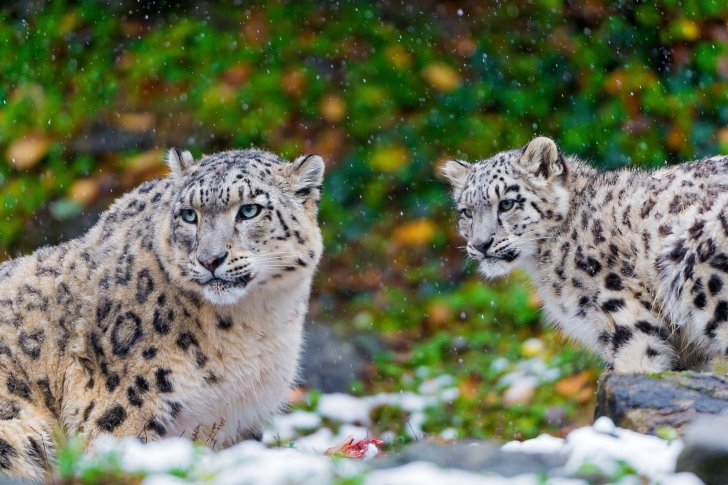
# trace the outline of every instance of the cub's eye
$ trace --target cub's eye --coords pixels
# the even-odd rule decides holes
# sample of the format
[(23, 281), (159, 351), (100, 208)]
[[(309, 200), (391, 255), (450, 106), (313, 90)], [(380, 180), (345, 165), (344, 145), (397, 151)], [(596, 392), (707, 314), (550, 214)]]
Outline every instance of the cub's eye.
[(239, 214), (240, 218), (245, 219), (251, 219), (257, 216), (260, 212), (262, 208), (259, 204), (247, 204), (240, 207)]
[(188, 223), (193, 224), (197, 222), (197, 215), (195, 211), (191, 209), (183, 209), (181, 212), (181, 216), (184, 221)]
[(472, 218), (473, 214), (472, 210), (468, 208), (464, 209), (463, 209), (460, 211), (463, 216), (468, 218)]
[(510, 210), (514, 207), (514, 201), (510, 199), (504, 199), (499, 202), (499, 210), (502, 212), (506, 212)]

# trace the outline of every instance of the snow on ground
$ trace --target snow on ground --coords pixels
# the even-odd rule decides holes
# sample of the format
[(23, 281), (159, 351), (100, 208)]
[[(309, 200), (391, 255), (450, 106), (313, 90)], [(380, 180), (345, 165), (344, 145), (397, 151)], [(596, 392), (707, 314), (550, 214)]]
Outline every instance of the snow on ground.
[(297, 411), (274, 418), (265, 434), (264, 443), (246, 442), (216, 453), (183, 439), (170, 439), (145, 445), (132, 438), (120, 440), (105, 438), (94, 441), (94, 450), (79, 466), (78, 473), (82, 475), (84, 469), (118, 469), (145, 477), (143, 485), (170, 485), (184, 483), (204, 483), (226, 485), (331, 484), (347, 478), (360, 477), (365, 485), (422, 485), (456, 483), (466, 485), (587, 485), (586, 481), (568, 477), (585, 467), (596, 468), (609, 476), (629, 466), (642, 476), (625, 477), (619, 484), (701, 485), (701, 481), (691, 474), (674, 474), (675, 462), (683, 446), (680, 440), (667, 441), (618, 428), (607, 418), (601, 418), (592, 426), (574, 430), (564, 439), (544, 435), (524, 442), (509, 442), (502, 447), (503, 451), (529, 453), (557, 453), (567, 457), (566, 465), (558, 472), (559, 478), (544, 479), (535, 475), (522, 475), (511, 478), (440, 468), (428, 462), (416, 462), (394, 468), (371, 470), (368, 460), (379, 453), (375, 445), (369, 444), (363, 459), (335, 459), (323, 454), (327, 449), (342, 444), (349, 435), (356, 440), (369, 438), (370, 411), (381, 404), (400, 407), (412, 416), (414, 436), (422, 438), (421, 425), (424, 421), (424, 410), (442, 400), (451, 400), (457, 397), (457, 390), (451, 387), (453, 380), (445, 376), (425, 383), (414, 393), (380, 394), (359, 398), (343, 394), (321, 395), (315, 410), (311, 412)]

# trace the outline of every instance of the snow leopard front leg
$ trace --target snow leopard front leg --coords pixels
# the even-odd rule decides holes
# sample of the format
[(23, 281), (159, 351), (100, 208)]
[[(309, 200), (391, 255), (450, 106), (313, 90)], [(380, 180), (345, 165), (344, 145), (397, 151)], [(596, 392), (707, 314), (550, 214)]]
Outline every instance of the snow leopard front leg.
[(607, 328), (600, 333), (599, 340), (601, 353), (610, 368), (619, 373), (644, 373), (659, 372), (674, 369), (678, 360), (674, 349), (670, 342), (672, 334), (664, 320), (647, 308), (648, 302), (622, 296), (606, 296), (599, 304), (599, 308), (608, 323)]

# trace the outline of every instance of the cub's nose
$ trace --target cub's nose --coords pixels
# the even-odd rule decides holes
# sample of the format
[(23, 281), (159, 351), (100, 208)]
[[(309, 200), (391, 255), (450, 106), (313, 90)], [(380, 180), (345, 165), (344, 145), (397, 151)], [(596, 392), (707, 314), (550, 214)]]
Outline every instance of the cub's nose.
[(209, 271), (214, 274), (215, 270), (224, 262), (227, 257), (229, 253), (225, 252), (224, 254), (218, 256), (214, 256), (209, 259), (204, 260), (198, 257), (198, 261)]
[(491, 237), (488, 241), (484, 242), (481, 242), (477, 241), (473, 243), (473, 247), (484, 255), (486, 255), (489, 248), (490, 248), (494, 241), (494, 237)]

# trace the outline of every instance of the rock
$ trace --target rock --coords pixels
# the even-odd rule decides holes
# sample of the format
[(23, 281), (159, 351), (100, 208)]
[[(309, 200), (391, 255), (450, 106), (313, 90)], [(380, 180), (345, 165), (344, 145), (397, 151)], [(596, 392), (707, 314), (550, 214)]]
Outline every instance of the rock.
[(595, 413), (595, 418), (606, 416), (612, 419), (617, 426), (648, 434), (655, 434), (656, 430), (662, 427), (673, 428), (682, 435), (690, 423), (702, 416), (718, 415), (728, 410), (728, 381), (722, 377), (707, 373), (685, 372), (667, 372), (659, 375), (641, 375), (606, 373), (600, 378)]
[(349, 392), (349, 383), (362, 378), (368, 360), (358, 348), (350, 342), (338, 338), (330, 327), (312, 323), (307, 328), (300, 373), (300, 384), (321, 390), (326, 393)]
[(566, 463), (567, 457), (559, 454), (546, 454), (511, 452), (500, 451), (500, 444), (492, 441), (472, 441), (448, 445), (431, 442), (420, 442), (409, 446), (397, 453), (381, 458), (375, 459), (370, 462), (373, 468), (379, 469), (396, 467), (417, 461), (427, 461), (444, 468), (453, 468), (482, 473), (487, 472), (496, 473), (504, 477), (510, 477), (530, 473), (545, 475), (557, 468), (561, 467)]
[(684, 437), (685, 448), (677, 459), (676, 472), (691, 472), (698, 476), (707, 485), (725, 485), (728, 481), (728, 414), (718, 417), (703, 417), (698, 419), (688, 427)]
[(126, 130), (103, 122), (94, 122), (75, 139), (72, 145), (74, 150), (78, 153), (92, 155), (96, 156), (101, 155), (128, 150), (143, 150), (148, 149), (153, 145), (154, 135), (150, 132), (142, 132)]

